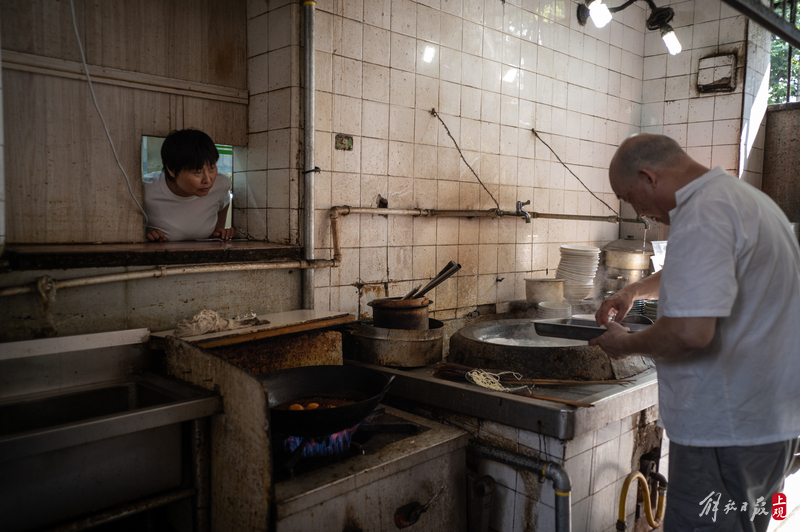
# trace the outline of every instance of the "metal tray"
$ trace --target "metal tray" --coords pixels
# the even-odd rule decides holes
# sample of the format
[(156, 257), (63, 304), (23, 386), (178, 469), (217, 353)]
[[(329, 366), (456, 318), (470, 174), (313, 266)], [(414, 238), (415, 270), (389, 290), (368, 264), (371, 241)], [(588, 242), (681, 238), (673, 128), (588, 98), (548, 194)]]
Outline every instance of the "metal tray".
[[(570, 318), (555, 319), (533, 320), (537, 334), (541, 336), (564, 338), (587, 341), (602, 335), (608, 330), (604, 327), (598, 326), (595, 321), (582, 319)], [(633, 332), (645, 330), (650, 324), (635, 323), (631, 323), (624, 320), (620, 323)]]

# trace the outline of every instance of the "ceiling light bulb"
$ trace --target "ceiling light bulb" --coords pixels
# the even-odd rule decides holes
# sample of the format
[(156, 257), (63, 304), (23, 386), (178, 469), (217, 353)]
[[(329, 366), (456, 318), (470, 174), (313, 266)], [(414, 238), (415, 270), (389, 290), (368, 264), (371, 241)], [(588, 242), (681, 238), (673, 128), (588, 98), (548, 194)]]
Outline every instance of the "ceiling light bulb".
[(591, 19), (597, 28), (602, 28), (612, 20), (612, 16), (607, 6), (600, 0), (594, 0), (588, 6)]
[(434, 48), (430, 46), (426, 46), (423, 56), (423, 61), (427, 63), (431, 63), (435, 56), (435, 52), (436, 52), (435, 48)]
[(667, 25), (662, 31), (662, 38), (668, 50), (671, 55), (676, 55), (682, 51), (682, 47), (674, 31), (671, 27)]

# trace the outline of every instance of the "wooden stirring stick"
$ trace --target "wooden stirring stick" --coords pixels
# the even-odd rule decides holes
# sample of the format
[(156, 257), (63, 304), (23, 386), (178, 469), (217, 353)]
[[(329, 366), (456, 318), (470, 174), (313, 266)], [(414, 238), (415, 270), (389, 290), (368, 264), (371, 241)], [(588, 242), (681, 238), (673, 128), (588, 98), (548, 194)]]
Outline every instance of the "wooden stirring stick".
[(566, 399), (562, 399), (533, 394), (519, 392), (515, 394), (518, 395), (530, 398), (548, 401), (555, 402), (563, 403), (569, 405), (580, 407), (593, 407), (593, 404), (570, 400)]

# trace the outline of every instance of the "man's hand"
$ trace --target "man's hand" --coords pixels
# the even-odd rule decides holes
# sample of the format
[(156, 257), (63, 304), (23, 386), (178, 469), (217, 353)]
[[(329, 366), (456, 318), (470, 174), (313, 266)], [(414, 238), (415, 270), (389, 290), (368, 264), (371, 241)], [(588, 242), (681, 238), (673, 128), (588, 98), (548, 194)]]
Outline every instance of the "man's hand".
[(599, 346), (610, 358), (617, 359), (623, 359), (634, 354), (626, 351), (623, 347), (623, 343), (627, 338), (630, 331), (626, 328), (619, 324), (614, 322), (608, 322), (607, 327), (609, 331), (602, 335), (589, 341), (589, 346)]
[(676, 360), (705, 347), (712, 341), (715, 334), (717, 318), (711, 317), (681, 318), (673, 318), (662, 316), (652, 325), (643, 330), (631, 333), (622, 325), (614, 322), (608, 322), (608, 332), (589, 341), (589, 345), (599, 347), (612, 358), (619, 359), (634, 355), (648, 356), (656, 360)]
[(658, 298), (661, 275), (660, 271), (635, 283), (629, 284), (614, 294), (602, 303), (595, 316), (597, 324), (603, 326), (608, 324), (613, 316), (617, 323), (622, 321), (632, 307), (634, 302), (639, 299), (647, 299)]
[(227, 229), (223, 228), (218, 228), (212, 233), (211, 238), (219, 238), (225, 241), (231, 240), (235, 236), (236, 232), (234, 228), (232, 227)]
[(146, 237), (148, 241), (153, 242), (166, 242), (167, 240), (166, 236), (161, 230), (154, 228), (148, 228), (146, 233)]
[(598, 325), (603, 326), (607, 326), (613, 317), (617, 323), (621, 322), (633, 306), (634, 298), (623, 290), (615, 293), (603, 302), (596, 313), (595, 318)]

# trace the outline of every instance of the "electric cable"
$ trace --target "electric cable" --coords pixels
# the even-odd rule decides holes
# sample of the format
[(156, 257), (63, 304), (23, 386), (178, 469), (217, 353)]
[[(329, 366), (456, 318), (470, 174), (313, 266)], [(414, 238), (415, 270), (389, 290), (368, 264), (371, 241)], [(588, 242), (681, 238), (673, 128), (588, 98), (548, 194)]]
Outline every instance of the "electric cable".
[(109, 142), (116, 162), (123, 174), (131, 197), (143, 215), (145, 227), (148, 225), (148, 218), (143, 208), (137, 199), (134, 194), (127, 174), (121, 164), (105, 120), (98, 104), (86, 61), (83, 46), (79, 34), (74, 7), (74, 0), (69, 0), (73, 25), (80, 53), (82, 63), (94, 105), (102, 123), (104, 130)]
[(466, 165), (476, 178), (480, 184), (494, 202), (498, 211), (500, 208), (499, 203), (484, 184), (478, 175), (471, 166), (466, 160), (458, 144), (452, 135), (449, 129), (445, 123), (434, 108), (429, 112), (438, 119), (444, 127), (445, 130), (453, 142), (459, 154)]
[(556, 158), (578, 181), (589, 193), (604, 205), (616, 215), (619, 216), (619, 214), (610, 206), (589, 189), (587, 185), (564, 163), (552, 147), (544, 141), (535, 129), (530, 129), (536, 137), (538, 139), (551, 151)]

